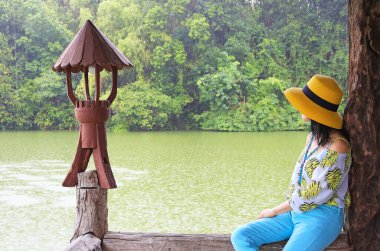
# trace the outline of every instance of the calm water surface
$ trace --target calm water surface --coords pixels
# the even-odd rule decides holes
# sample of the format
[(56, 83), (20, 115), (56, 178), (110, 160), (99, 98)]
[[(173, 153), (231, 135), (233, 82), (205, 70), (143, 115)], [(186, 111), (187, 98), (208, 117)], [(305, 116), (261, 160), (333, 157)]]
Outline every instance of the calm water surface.
[[(274, 206), (284, 200), (284, 196), (295, 162), (303, 147), (307, 132), (233, 133), (203, 132), (129, 132), (127, 133), (108, 133), (108, 148), (110, 160), (118, 188), (109, 191), (109, 229), (113, 231), (138, 231), (182, 233), (229, 233), (238, 225), (254, 219), (261, 209)], [(75, 153), (78, 140), (78, 132), (0, 132), (0, 250), (63, 250), (71, 239), (75, 217), (75, 188), (62, 188), (61, 183), (69, 169)], [(93, 159), (90, 159), (89, 169), (94, 169)]]

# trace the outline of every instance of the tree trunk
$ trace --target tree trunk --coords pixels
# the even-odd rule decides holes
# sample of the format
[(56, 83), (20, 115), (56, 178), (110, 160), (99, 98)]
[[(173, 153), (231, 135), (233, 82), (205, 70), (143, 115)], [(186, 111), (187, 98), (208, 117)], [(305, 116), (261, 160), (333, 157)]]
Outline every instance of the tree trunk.
[(380, 184), (379, 180), (380, 168), (380, 128), (380, 1), (372, 0), (349, 0), (349, 47), (350, 51), (349, 58), (349, 74), (348, 101), (344, 117), (345, 126), (350, 136), (353, 161), (350, 172), (350, 190), (352, 197), (352, 203), (348, 210), (348, 221), (347, 228), (350, 242), (356, 250), (379, 250), (380, 244)]
[(91, 171), (83, 172), (78, 174), (77, 199), (77, 220), (74, 235), (71, 241), (75, 240), (78, 237), (87, 233), (93, 233), (97, 238), (103, 239), (104, 235), (108, 230), (108, 219), (107, 196), (107, 190), (100, 188), (98, 180), (97, 172), (93, 170)]

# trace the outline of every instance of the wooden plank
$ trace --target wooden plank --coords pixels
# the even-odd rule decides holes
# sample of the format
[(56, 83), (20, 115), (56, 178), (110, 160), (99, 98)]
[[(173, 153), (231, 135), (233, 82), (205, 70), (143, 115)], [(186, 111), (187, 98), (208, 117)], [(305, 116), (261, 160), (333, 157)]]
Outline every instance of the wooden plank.
[(146, 251), (150, 250), (154, 251), (185, 250), (226, 251), (232, 251), (234, 250), (230, 242), (230, 235), (202, 234), (171, 234), (149, 233), (132, 233), (112, 232), (108, 232), (103, 239), (102, 251)]
[[(184, 251), (234, 251), (230, 241), (230, 235), (226, 234), (172, 234), (150, 233), (138, 233), (108, 232), (104, 237), (101, 250), (106, 251), (173, 251), (177, 250)], [(326, 251), (349, 251), (353, 250), (347, 245), (347, 233), (342, 233), (337, 239)], [(261, 246), (259, 251), (277, 251), (282, 250), (286, 243), (286, 241), (279, 242)]]

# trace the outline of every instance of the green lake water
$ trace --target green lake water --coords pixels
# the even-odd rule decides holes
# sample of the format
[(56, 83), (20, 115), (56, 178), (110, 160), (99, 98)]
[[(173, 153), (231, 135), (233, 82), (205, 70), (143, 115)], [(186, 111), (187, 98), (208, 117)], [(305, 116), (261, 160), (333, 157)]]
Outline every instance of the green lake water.
[[(110, 161), (118, 187), (108, 191), (109, 231), (119, 231), (181, 233), (230, 233), (237, 226), (254, 219), (262, 209), (274, 206), (284, 201), (286, 189), (296, 160), (304, 145), (307, 132), (232, 133), (206, 132), (129, 132), (125, 133), (108, 133), (108, 149)], [(78, 140), (78, 132), (0, 132), (0, 250), (64, 250), (72, 236), (75, 219), (75, 188), (63, 188), (61, 184), (73, 160)], [(88, 169), (94, 169), (92, 157)]]

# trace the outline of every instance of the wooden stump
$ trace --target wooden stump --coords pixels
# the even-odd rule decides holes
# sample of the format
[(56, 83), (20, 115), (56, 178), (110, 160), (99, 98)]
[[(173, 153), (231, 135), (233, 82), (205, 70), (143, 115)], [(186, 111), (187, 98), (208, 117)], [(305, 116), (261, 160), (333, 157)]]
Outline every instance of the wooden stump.
[(70, 243), (70, 245), (64, 250), (67, 251), (102, 251), (101, 246), (101, 240), (93, 235), (91, 234), (86, 234), (81, 236), (74, 241)]
[(78, 174), (77, 197), (77, 219), (74, 230), (74, 234), (71, 240), (71, 244), (66, 249), (66, 251), (82, 250), (85, 251), (97, 251), (101, 250), (101, 241), (108, 230), (108, 219), (107, 196), (107, 189), (100, 188), (97, 173), (94, 169), (93, 171), (82, 172)]
[(107, 190), (100, 188), (98, 180), (97, 172), (94, 170), (78, 174), (77, 199), (77, 220), (74, 233), (71, 242), (77, 238), (82, 235), (90, 232), (94, 234), (98, 238), (102, 239), (108, 230), (108, 219), (107, 196)]

